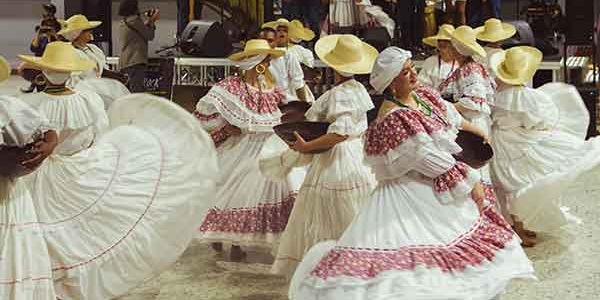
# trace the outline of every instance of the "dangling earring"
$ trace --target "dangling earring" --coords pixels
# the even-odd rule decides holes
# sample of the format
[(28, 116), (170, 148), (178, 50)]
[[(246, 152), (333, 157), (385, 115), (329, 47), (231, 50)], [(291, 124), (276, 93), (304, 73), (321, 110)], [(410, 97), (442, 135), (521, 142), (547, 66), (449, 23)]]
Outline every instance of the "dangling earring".
[(255, 71), (259, 74), (261, 75), (265, 73), (266, 72), (266, 68), (263, 64), (259, 64), (255, 67)]
[(41, 86), (46, 86), (47, 82), (45, 78), (42, 73), (40, 73), (33, 79), (33, 83), (37, 86), (43, 87)]

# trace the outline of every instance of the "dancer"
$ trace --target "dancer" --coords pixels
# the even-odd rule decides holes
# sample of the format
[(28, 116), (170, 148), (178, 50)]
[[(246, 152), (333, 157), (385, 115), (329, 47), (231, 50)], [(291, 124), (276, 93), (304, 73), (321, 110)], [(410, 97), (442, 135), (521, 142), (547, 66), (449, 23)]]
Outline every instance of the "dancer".
[(291, 299), (349, 300), (386, 299), (405, 300), (424, 299), (458, 299), (487, 300), (496, 298), (514, 278), (534, 278), (532, 266), (519, 244), (519, 239), (510, 227), (488, 202), (493, 202), (493, 195), (485, 193), (477, 173), (465, 164), (455, 161), (452, 154), (461, 150), (455, 142), (456, 131), (447, 118), (448, 109), (443, 99), (431, 89), (417, 86), (417, 76), (412, 66), (410, 52), (392, 46), (379, 55), (371, 76), (371, 83), (380, 93), (387, 89), (389, 93), (374, 124), (367, 131), (365, 137), (366, 161), (371, 165), (379, 182), (369, 201), (337, 242), (331, 241), (315, 245), (305, 257), (293, 277), (289, 293)]
[(423, 66), (418, 75), (418, 79), (420, 83), (437, 90), (440, 84), (450, 76), (458, 67), (458, 62), (454, 59), (452, 49), (451, 38), (450, 33), (454, 32), (454, 26), (447, 24), (440, 26), (438, 33), (436, 35), (424, 38), (422, 43), (437, 48), (439, 54), (429, 57), (424, 61)]
[(114, 79), (102, 78), (102, 75), (106, 66), (106, 57), (103, 51), (97, 46), (91, 43), (94, 39), (92, 30), (102, 23), (99, 21), (89, 21), (84, 15), (75, 15), (65, 21), (62, 21), (63, 29), (57, 33), (62, 36), (67, 40), (71, 42), (76, 49), (78, 54), (84, 58), (88, 58), (97, 64), (92, 70), (85, 72), (73, 73), (69, 86), (78, 89), (87, 89), (97, 93), (101, 96), (105, 104), (106, 110), (114, 100), (129, 94), (127, 87), (120, 82)]
[(299, 136), (296, 142), (290, 147), (295, 151), (306, 153), (321, 149), (331, 149), (325, 152), (309, 156), (309, 161), (303, 161), (305, 165), (310, 164), (289, 221), (281, 240), (271, 272), (291, 277), (297, 265), (308, 250), (315, 244), (321, 241), (338, 238), (368, 198), (374, 184), (374, 180), (370, 171), (363, 163), (362, 143), (361, 137), (367, 127), (367, 112), (374, 107), (365, 87), (353, 78), (353, 74), (369, 74), (378, 51), (353, 35), (331, 35), (319, 40), (315, 45), (316, 53), (321, 60), (335, 71), (336, 85), (317, 99), (305, 116), (310, 121), (325, 121), (330, 123), (327, 134), (308, 143)]
[[(467, 26), (460, 26), (450, 34), (451, 38), (453, 56), (460, 66), (452, 75), (442, 82), (439, 88), (441, 94), (446, 98), (451, 98), (455, 104), (456, 109), (468, 120), (476, 126), (482, 129), (486, 136), (490, 137), (491, 126), (490, 107), (493, 103), (493, 97), (496, 85), (483, 65), (474, 61), (473, 56), (478, 55), (484, 57), (486, 56), (485, 50), (477, 43), (475, 38), (476, 32), (471, 28)], [(491, 180), (490, 175), (489, 164), (479, 169), (482, 181), (486, 184), (487, 188), (491, 188)]]
[(85, 72), (94, 68), (95, 63), (80, 57), (70, 43), (55, 42), (49, 44), (41, 58), (21, 55), (21, 59), (41, 70), (48, 84), (44, 92), (23, 98), (47, 118), (58, 134), (58, 144), (53, 153), (35, 172), (25, 177), (33, 196), (36, 212), (50, 255), (56, 294), (59, 299), (88, 299), (93, 300), (114, 299), (171, 266), (187, 247), (195, 233), (199, 215), (205, 214), (216, 189), (211, 176), (217, 171), (216, 154), (209, 138), (191, 115), (175, 104), (144, 94), (132, 95), (114, 102), (107, 115), (100, 97), (89, 91), (74, 91), (65, 86), (73, 72)]
[[(475, 29), (477, 33), (477, 39), (483, 42), (486, 53), (486, 57), (476, 56), (475, 59), (487, 67), (488, 72), (490, 71), (489, 66), (489, 59), (494, 54), (502, 51), (502, 43), (516, 34), (516, 29), (514, 25), (507, 23), (503, 23), (498, 19), (492, 18), (487, 20), (486, 20), (484, 25)], [(493, 72), (489, 74), (493, 76)]]
[(306, 82), (306, 74), (307, 70), (311, 71), (314, 67), (314, 56), (312, 51), (304, 47), (300, 43), (303, 41), (307, 42), (313, 40), (315, 37), (315, 33), (311, 30), (307, 28), (298, 20), (292, 20), (289, 24), (288, 31), (289, 41), (287, 49), (288, 53), (295, 56), (300, 63), (306, 67), (303, 70), (305, 82), (304, 89), (305, 98), (307, 102), (313, 102), (315, 99), (313, 94)]
[(281, 113), (278, 108), (285, 96), (275, 85), (268, 70), (270, 60), (283, 56), (285, 51), (271, 48), (266, 41), (256, 39), (247, 42), (244, 51), (233, 54), (228, 58), (237, 63), (244, 72), (241, 77), (229, 77), (216, 84), (197, 104), (195, 113), (204, 128), (210, 132), (217, 148), (221, 169), (217, 176), (218, 186), (215, 204), (200, 226), (200, 237), (202, 241), (213, 243), (212, 247), (217, 251), (222, 251), (222, 243), (232, 243), (230, 257), (232, 261), (240, 261), (247, 255), (242, 251), (241, 246), (262, 248), (269, 251), (278, 240), (286, 225), (296, 197), (297, 189), (292, 188), (293, 182), (274, 182), (261, 175), (257, 158), (266, 140), (274, 135), (272, 127), (280, 123)]
[[(494, 121), (492, 145), (495, 153), (492, 163), (495, 176), (496, 189), (502, 191), (506, 198), (509, 212), (514, 216), (516, 232), (521, 236), (524, 246), (535, 246), (535, 231), (548, 232), (560, 228), (567, 220), (560, 206), (560, 198), (564, 196), (567, 189), (577, 181), (597, 177), (600, 163), (600, 140), (596, 138), (585, 141), (589, 115), (579, 94), (574, 87), (560, 83), (552, 83), (536, 89), (524, 86), (532, 79), (542, 60), (542, 52), (531, 47), (515, 47), (493, 55), (490, 59), (491, 67), (500, 85), (497, 93), (492, 115)], [(583, 196), (583, 191), (579, 191), (575, 196)]]
[(325, 21), (321, 27), (321, 37), (330, 34), (347, 34), (357, 32), (361, 27), (370, 26), (380, 26), (385, 28), (392, 39), (394, 38), (395, 22), (389, 15), (384, 12), (380, 6), (372, 5), (371, 0), (329, 0), (329, 14), (325, 17)]
[[(23, 148), (35, 142), (34, 153), (35, 157), (31, 160), (24, 162), (24, 167), (32, 169), (44, 160), (57, 144), (56, 132), (52, 131), (48, 120), (41, 116), (34, 110), (18, 99), (6, 96), (0, 96), (0, 227), (0, 251), (1, 255), (0, 282), (0, 298), (8, 300), (19, 300), (23, 299), (38, 300), (56, 300), (53, 283), (49, 256), (47, 247), (39, 228), (39, 223), (30, 193), (25, 183), (13, 174), (5, 174), (4, 168), (16, 162), (7, 160), (10, 156), (4, 152), (11, 148)], [(10, 64), (0, 55), (0, 83), (10, 76)]]

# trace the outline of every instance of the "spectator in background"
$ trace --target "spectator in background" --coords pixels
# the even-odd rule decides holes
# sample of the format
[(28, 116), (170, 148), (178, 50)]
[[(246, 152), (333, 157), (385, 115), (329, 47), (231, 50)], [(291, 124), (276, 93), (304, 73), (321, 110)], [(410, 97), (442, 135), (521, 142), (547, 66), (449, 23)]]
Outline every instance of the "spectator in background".
[(179, 39), (185, 28), (189, 22), (190, 20), (190, 1), (188, 0), (177, 0), (177, 38)]
[(494, 18), (501, 19), (501, 0), (468, 0), (466, 7), (467, 24), (474, 28), (483, 25), (484, 21), (490, 18)]
[(289, 20), (297, 19), (308, 25), (309, 28), (314, 32), (319, 32), (320, 28), (320, 20), (321, 0), (282, 0), (282, 12), (284, 17)]
[(145, 92), (144, 82), (145, 72), (148, 61), (148, 42), (154, 40), (156, 27), (155, 22), (159, 19), (160, 14), (158, 9), (152, 9), (144, 13), (147, 20), (143, 20), (140, 14), (137, 0), (122, 0), (119, 9), (119, 14), (123, 19), (120, 25), (120, 39), (122, 44), (120, 57), (119, 61), (120, 69), (128, 75), (129, 79), (129, 88), (132, 93)]

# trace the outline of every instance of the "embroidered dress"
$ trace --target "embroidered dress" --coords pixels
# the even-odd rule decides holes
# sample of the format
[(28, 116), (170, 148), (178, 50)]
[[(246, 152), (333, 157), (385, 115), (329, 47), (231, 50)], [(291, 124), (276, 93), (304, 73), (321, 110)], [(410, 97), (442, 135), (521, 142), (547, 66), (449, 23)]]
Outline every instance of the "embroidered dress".
[(71, 80), (69, 84), (72, 87), (77, 90), (88, 90), (96, 93), (100, 95), (105, 105), (105, 109), (108, 109), (112, 102), (121, 97), (128, 95), (130, 93), (126, 86), (117, 80), (101, 77), (103, 71), (106, 66), (106, 57), (103, 51), (97, 46), (93, 44), (87, 44), (87, 47), (81, 48), (75, 47), (76, 51), (81, 57), (89, 59), (96, 63), (97, 66), (93, 69), (85, 72), (73, 73)]
[(442, 60), (437, 54), (428, 58), (424, 61), (423, 66), (418, 75), (418, 79), (421, 84), (431, 87), (437, 90), (441, 83), (449, 77), (459, 66), (457, 62), (455, 61), (449, 63)]
[[(0, 299), (9, 300), (56, 300), (48, 250), (41, 231), (31, 195), (22, 179), (5, 177), (0, 176)], [(12, 97), (0, 96), (0, 147), (22, 147), (33, 142), (50, 128), (48, 120), (39, 114), (20, 100)]]
[[(600, 169), (600, 139), (595, 138), (585, 141), (589, 115), (579, 94), (574, 87), (560, 83), (551, 83), (537, 89), (525, 87), (510, 87), (497, 93), (492, 116), (494, 121), (492, 143), (495, 153), (492, 163), (495, 175), (496, 189), (501, 190), (506, 197), (509, 211), (524, 223), (525, 228), (535, 231), (552, 231), (565, 224), (567, 220), (560, 207), (560, 200), (568, 189), (577, 181), (598, 178)], [(574, 197), (584, 197), (584, 191), (573, 191)]]
[(211, 177), (217, 170), (216, 154), (210, 139), (190, 114), (173, 103), (144, 94), (132, 95), (114, 102), (107, 116), (102, 101), (98, 95), (88, 91), (80, 91), (70, 95), (51, 95), (44, 93), (30, 95), (26, 100), (42, 114), (46, 116), (59, 135), (59, 143), (54, 152), (35, 172), (25, 177), (31, 190), (40, 226), (49, 249), (56, 292), (59, 299), (113, 299), (168, 268), (184, 251), (195, 234), (198, 216), (207, 213), (209, 200), (214, 197), (215, 185)]
[[(272, 128), (280, 123), (281, 113), (277, 107), (285, 96), (277, 89), (269, 91), (261, 91), (236, 77), (229, 77), (218, 83), (198, 102), (195, 113), (204, 128), (210, 132), (217, 149), (220, 166), (220, 173), (212, 175), (218, 180), (218, 188), (214, 204), (200, 226), (200, 238), (207, 242), (225, 242), (240, 246), (258, 247), (268, 251), (276, 244), (288, 221), (302, 177), (289, 176), (287, 181), (272, 181), (263, 176), (260, 172), (258, 164), (258, 156), (266, 140), (274, 134)], [(227, 123), (242, 129), (242, 134), (238, 136), (229, 136), (225, 130)]]
[(377, 23), (380, 26), (385, 28), (392, 39), (394, 37), (395, 23), (389, 16), (388, 14), (384, 12), (380, 6), (372, 5), (371, 0), (331, 0), (329, 6), (329, 14), (325, 19), (321, 27), (321, 36), (329, 34), (329, 27), (333, 26), (337, 28), (353, 28), (353, 27), (366, 25), (371, 22)]
[[(462, 116), (481, 129), (486, 135), (490, 136), (491, 132), (491, 107), (493, 104), (493, 99), (496, 86), (495, 82), (491, 79), (487, 70), (482, 64), (475, 62), (469, 62), (458, 69), (448, 78), (441, 83), (439, 90), (442, 95), (449, 96), (470, 111)], [(482, 180), (487, 185), (491, 184), (489, 165), (487, 165), (478, 170), (481, 174)]]
[(369, 95), (362, 84), (354, 80), (349, 80), (336, 86), (321, 96), (312, 106), (306, 114), (307, 119), (311, 121), (325, 121), (330, 123), (328, 132), (350, 137), (345, 141), (338, 144), (328, 151), (320, 154), (302, 155), (291, 150), (284, 152), (283, 155), (298, 158), (292, 163), (285, 159), (274, 158), (274, 163), (265, 168), (267, 172), (290, 166), (297, 166), (309, 165), (307, 174), (301, 187), (289, 221), (281, 240), (271, 272), (291, 277), (297, 265), (308, 250), (315, 244), (321, 241), (338, 238), (367, 200), (368, 196), (374, 185), (374, 178), (368, 167), (364, 165), (361, 138), (367, 127), (367, 119), (366, 112), (373, 108)]
[[(293, 277), (289, 293), (291, 299), (404, 300), (462, 299), (489, 300), (501, 293), (513, 278), (533, 278), (533, 269), (521, 247), (519, 239), (500, 215), (489, 204), (481, 214), (470, 194), (480, 175), (467, 166), (454, 160), (451, 154), (461, 150), (455, 142), (456, 130), (442, 122), (440, 116), (444, 116), (444, 103), (416, 90), (417, 94), (432, 107), (435, 113), (428, 117), (423, 111), (398, 107), (376, 120), (367, 131), (365, 141), (366, 160), (371, 166), (379, 182), (369, 201), (338, 240), (318, 244), (308, 252)], [(488, 202), (493, 202), (493, 194), (487, 193)]]
[(494, 75), (490, 68), (489, 60), (492, 55), (496, 53), (501, 52), (504, 50), (500, 48), (494, 48), (486, 46), (485, 46), (483, 47), (486, 52), (487, 56), (485, 57), (475, 56), (474, 59), (478, 62), (485, 66), (488, 71), (490, 77), (494, 78)]

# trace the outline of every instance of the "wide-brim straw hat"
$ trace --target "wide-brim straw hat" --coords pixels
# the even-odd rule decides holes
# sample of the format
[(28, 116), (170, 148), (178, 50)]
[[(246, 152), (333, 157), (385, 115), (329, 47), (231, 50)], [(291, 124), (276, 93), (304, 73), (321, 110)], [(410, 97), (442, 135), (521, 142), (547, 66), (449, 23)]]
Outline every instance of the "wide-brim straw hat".
[(497, 42), (505, 40), (511, 38), (516, 32), (516, 27), (511, 24), (502, 22), (498, 19), (492, 18), (485, 21), (484, 26), (479, 27), (474, 30), (477, 32), (477, 39), (482, 41), (489, 42)]
[(0, 82), (2, 82), (10, 77), (11, 71), (11, 66), (9, 62), (2, 56), (0, 56)]
[(441, 40), (450, 41), (451, 39), (451, 33), (454, 32), (455, 28), (453, 25), (449, 24), (444, 24), (440, 26), (438, 31), (436, 35), (430, 36), (422, 39), (423, 43), (430, 46), (435, 47), (437, 47), (437, 41)]
[(367, 74), (371, 72), (375, 61), (378, 55), (378, 51), (372, 46), (362, 41), (357, 37), (353, 35), (343, 35), (338, 34), (326, 36), (318, 40), (315, 45), (315, 51), (319, 59), (335, 70), (340, 72), (352, 74)]
[(517, 85), (525, 84), (531, 80), (538, 69), (543, 57), (543, 53), (539, 50), (533, 47), (527, 46), (517, 46), (504, 51), (498, 52), (492, 55), (489, 60), (491, 71), (502, 81), (508, 84)]
[(475, 55), (479, 55), (481, 57), (486, 57), (487, 55), (485, 49), (481, 45), (477, 43), (476, 36), (476, 31), (468, 26), (464, 25), (457, 28), (450, 34), (452, 43), (458, 43), (458, 45), (470, 51), (471, 52), (471, 56)]
[(269, 28), (276, 29), (280, 26), (288, 27), (288, 29), (290, 25), (290, 21), (284, 18), (279, 18), (279, 19), (265, 23), (260, 27), (263, 28)]
[(273, 58), (281, 57), (285, 54), (285, 50), (279, 49), (272, 49), (267, 41), (262, 39), (253, 39), (246, 42), (244, 50), (240, 52), (235, 53), (229, 56), (229, 59), (233, 61), (240, 61), (246, 58), (253, 56), (260, 55), (265, 55), (263, 54), (269, 55)]
[(72, 72), (87, 71), (93, 69), (96, 65), (95, 63), (88, 59), (79, 56), (71, 43), (65, 42), (53, 42), (48, 44), (42, 56), (43, 57), (38, 57), (27, 55), (19, 55), (18, 57), (22, 60), (32, 65), (34, 69), (48, 70), (60, 72)]
[(292, 20), (289, 24), (288, 30), (288, 34), (289, 38), (295, 40), (310, 41), (314, 39), (315, 38), (315, 34), (311, 29), (304, 27), (304, 25), (301, 21), (297, 20)]
[(63, 28), (56, 34), (61, 35), (74, 31), (79, 30), (83, 31), (96, 28), (103, 23), (100, 21), (89, 21), (84, 15), (79, 14), (75, 15), (66, 20), (59, 20), (60, 23)]

